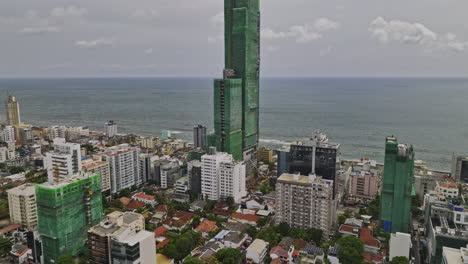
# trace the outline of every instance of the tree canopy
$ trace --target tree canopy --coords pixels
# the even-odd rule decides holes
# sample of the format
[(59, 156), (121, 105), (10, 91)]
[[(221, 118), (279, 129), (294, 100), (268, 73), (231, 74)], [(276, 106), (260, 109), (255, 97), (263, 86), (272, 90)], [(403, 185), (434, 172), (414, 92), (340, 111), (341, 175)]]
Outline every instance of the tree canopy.
[(237, 264), (241, 263), (242, 259), (242, 254), (239, 250), (231, 248), (226, 248), (219, 250), (216, 254), (216, 256), (217, 260), (224, 264)]
[(362, 261), (362, 255), (364, 248), (363, 243), (359, 238), (352, 236), (347, 236), (339, 239), (337, 242), (339, 246), (339, 250), (338, 257), (341, 263), (344, 264), (350, 264), (361, 263)]
[(394, 257), (390, 262), (390, 264), (408, 264), (409, 262), (409, 261), (406, 257), (402, 256), (397, 256), (399, 257)]

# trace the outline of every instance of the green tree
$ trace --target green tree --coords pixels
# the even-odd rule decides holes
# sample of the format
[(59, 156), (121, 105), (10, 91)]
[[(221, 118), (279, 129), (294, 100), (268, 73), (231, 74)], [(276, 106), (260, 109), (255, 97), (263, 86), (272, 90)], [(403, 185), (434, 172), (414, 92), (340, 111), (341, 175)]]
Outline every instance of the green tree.
[(235, 202), (233, 197), (227, 197), (226, 200), (227, 205), (228, 203), (229, 208), (234, 209), (235, 207)]
[(338, 244), (340, 249), (338, 255), (338, 257), (341, 263), (346, 264), (352, 264), (361, 263), (362, 261), (362, 256), (363, 250), (364, 248), (363, 243), (359, 238), (352, 236), (341, 237), (337, 242)]
[(397, 256), (399, 257), (394, 257), (390, 262), (390, 264), (408, 264), (409, 262), (409, 261), (406, 257), (402, 256)]
[(347, 218), (345, 215), (339, 215), (338, 217), (338, 221), (339, 225), (340, 225), (344, 224)]
[(201, 217), (197, 215), (195, 215), (193, 219), (191, 224), (192, 226), (192, 228), (196, 228), (199, 224), (200, 226), (201, 218)]
[(257, 222), (257, 226), (260, 227), (266, 226), (264, 225), (267, 223), (268, 219), (264, 217), (261, 217)]
[(119, 197), (126, 197), (130, 198), (129, 196), (131, 195), (131, 191), (127, 188), (123, 189), (119, 192)]
[(60, 264), (67, 264), (74, 263), (75, 261), (73, 256), (59, 256), (57, 259), (57, 263)]
[(242, 259), (242, 254), (239, 250), (231, 248), (225, 248), (220, 250), (216, 253), (216, 257), (218, 260), (219, 261), (224, 264), (236, 264), (241, 263)]
[(116, 207), (117, 208), (122, 209), (124, 208), (124, 204), (119, 199), (115, 199), (117, 200), (114, 200), (110, 203), (112, 207)]
[(183, 263), (184, 264), (201, 264), (203, 263), (200, 259), (192, 257), (189, 257), (185, 259)]
[(0, 200), (0, 219), (5, 219), (9, 218), (9, 211), (8, 202), (5, 200)]
[(283, 236), (288, 236), (289, 234), (290, 228), (289, 224), (285, 223), (287, 222), (284, 222), (280, 223), (277, 227), (278, 233), (279, 233)]
[(250, 226), (246, 229), (246, 233), (253, 239), (255, 239), (258, 233), (257, 228), (254, 227), (254, 226)]
[(0, 255), (3, 255), (9, 252), (11, 249), (12, 244), (10, 240), (8, 239), (0, 239)]
[(371, 202), (368, 208), (368, 211), (371, 216), (375, 219), (379, 219), (380, 207), (380, 197), (378, 194), (375, 199)]
[(25, 171), (26, 170), (22, 167), (18, 166), (12, 166), (8, 167), (8, 170), (10, 174), (15, 174), (20, 173)]
[(270, 245), (272, 247), (276, 246), (281, 241), (282, 237), (282, 235), (276, 232), (275, 228), (271, 226), (270, 226), (263, 229), (258, 232), (257, 238), (267, 241)]

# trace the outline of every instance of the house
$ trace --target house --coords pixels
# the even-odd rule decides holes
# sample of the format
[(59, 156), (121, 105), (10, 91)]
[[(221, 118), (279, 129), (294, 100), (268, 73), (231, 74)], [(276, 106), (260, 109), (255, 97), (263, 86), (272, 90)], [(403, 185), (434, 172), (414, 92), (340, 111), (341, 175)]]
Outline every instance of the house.
[(273, 260), (278, 259), (277, 262), (285, 264), (292, 264), (296, 261), (295, 260), (299, 254), (299, 250), (294, 249), (293, 245), (287, 250), (284, 249), (280, 246), (276, 246), (270, 250), (270, 258)]
[(365, 253), (362, 255), (365, 262), (368, 263), (383, 264), (385, 256), (381, 255), (383, 254), (371, 253)]
[(144, 192), (139, 192), (141, 193), (137, 193), (132, 196), (132, 199), (142, 202), (146, 204), (150, 204), (152, 206), (156, 206), (157, 202), (155, 201), (155, 197), (152, 195), (145, 194)]
[(369, 253), (379, 253), (380, 249), (380, 242), (372, 236), (372, 232), (370, 229), (366, 228), (362, 228), (359, 233), (359, 239), (363, 242), (364, 246), (364, 252)]
[(166, 219), (163, 223), (164, 226), (170, 230), (181, 230), (191, 223), (194, 216), (194, 214), (189, 212), (178, 211), (170, 218)]
[(360, 228), (353, 226), (344, 224), (340, 226), (338, 232), (341, 234), (345, 236), (353, 236), (358, 237)]
[(238, 231), (226, 230), (221, 230), (214, 238), (214, 240), (223, 243), (223, 245), (227, 248), (229, 248), (240, 249), (247, 239), (248, 235), (244, 233)]
[(8, 226), (1, 229), (0, 230), (0, 237), (5, 238), (10, 237), (14, 234), (13, 233), (20, 229), (22, 225), (20, 224), (15, 224)]
[(301, 239), (295, 239), (291, 237), (283, 237), (279, 244), (278, 245), (284, 248), (290, 248), (288, 247), (293, 246), (296, 248), (301, 249), (307, 246), (308, 244), (305, 240)]
[(324, 263), (324, 250), (311, 244), (308, 244), (300, 250), (301, 262), (301, 263), (308, 264), (315, 264)]
[(146, 204), (140, 201), (135, 200), (131, 200), (125, 207), (125, 210), (129, 211), (133, 211), (132, 212), (144, 207), (145, 207)]
[(202, 200), (196, 200), (198, 201), (194, 201), (190, 206), (189, 212), (190, 210), (190, 212), (194, 212), (198, 210), (203, 210), (206, 204), (206, 201)]
[(19, 264), (26, 263), (32, 255), (32, 250), (27, 247), (26, 245), (18, 244), (14, 244), (9, 254), (10, 263), (15, 263)]
[(196, 248), (192, 251), (190, 255), (195, 258), (201, 259), (203, 262), (203, 260), (207, 260), (213, 257), (215, 257), (217, 251), (221, 249), (226, 248), (225, 247), (221, 242), (213, 240), (208, 241), (208, 242), (201, 246)]
[(167, 234), (169, 230), (167, 230), (169, 229), (163, 226), (161, 226), (156, 229), (155, 229), (154, 233), (154, 237), (156, 238), (161, 237), (166, 237)]
[(166, 218), (167, 216), (168, 206), (166, 205), (160, 205), (158, 206), (157, 206), (153, 215), (150, 221), (151, 223), (156, 224), (162, 223)]
[(196, 227), (195, 231), (201, 232), (203, 238), (207, 238), (208, 237), (210, 232), (217, 230), (218, 228), (215, 221), (211, 221), (207, 219), (205, 219)]
[(269, 244), (263, 240), (259, 239), (255, 239), (249, 246), (246, 250), (246, 261), (247, 263), (258, 264), (263, 263), (268, 252), (268, 250)]
[(361, 228), (363, 227), (363, 220), (355, 219), (357, 218), (350, 218), (346, 219), (344, 224), (347, 225), (356, 227)]
[(122, 203), (125, 207), (131, 200), (130, 198), (126, 197), (122, 197), (118, 199), (122, 202)]
[(246, 208), (248, 209), (261, 210), (265, 208), (265, 202), (262, 198), (256, 197), (247, 201), (246, 202)]
[(330, 263), (331, 264), (340, 264), (340, 262), (338, 258), (339, 251), (339, 247), (336, 243), (334, 246), (330, 246), (329, 251), (328, 249), (327, 259)]
[(259, 220), (260, 220), (260, 216), (249, 214), (248, 214), (235, 213), (231, 215), (231, 219), (228, 221), (232, 221), (250, 225), (256, 225)]

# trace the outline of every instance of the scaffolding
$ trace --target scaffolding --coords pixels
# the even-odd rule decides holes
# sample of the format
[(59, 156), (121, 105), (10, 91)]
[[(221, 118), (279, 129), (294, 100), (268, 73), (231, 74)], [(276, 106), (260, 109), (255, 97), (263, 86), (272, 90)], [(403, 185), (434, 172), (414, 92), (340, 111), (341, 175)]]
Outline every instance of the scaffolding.
[(38, 219), (38, 230), (42, 240), (44, 256), (44, 263), (56, 263), (58, 257), (65, 255), (77, 255), (83, 250), (87, 236), (87, 231), (89, 227), (100, 222), (103, 212), (101, 190), (101, 175), (97, 174), (89, 177), (76, 177), (57, 183), (48, 183), (36, 186), (36, 192)]

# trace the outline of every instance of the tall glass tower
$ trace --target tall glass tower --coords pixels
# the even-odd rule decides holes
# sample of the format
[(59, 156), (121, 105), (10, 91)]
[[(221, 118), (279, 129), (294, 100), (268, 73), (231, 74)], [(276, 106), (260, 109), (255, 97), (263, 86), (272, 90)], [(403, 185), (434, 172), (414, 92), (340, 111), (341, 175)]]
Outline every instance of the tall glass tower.
[(237, 160), (250, 160), (255, 158), (259, 135), (259, 77), (260, 55), (260, 19), (259, 0), (225, 0), (225, 67), (223, 73), (223, 78), (214, 80), (214, 123), (215, 133), (209, 136), (208, 140), (209, 146), (215, 146), (217, 150), (230, 153)]
[(412, 191), (414, 180), (414, 152), (412, 147), (405, 144), (398, 144), (396, 137), (387, 137), (386, 141), (383, 185), (380, 204), (380, 219), (385, 231), (393, 233), (400, 232), (409, 233), (411, 222), (411, 213)]

